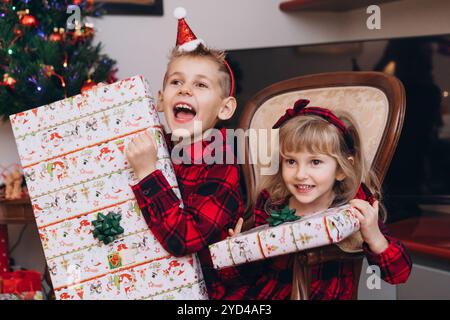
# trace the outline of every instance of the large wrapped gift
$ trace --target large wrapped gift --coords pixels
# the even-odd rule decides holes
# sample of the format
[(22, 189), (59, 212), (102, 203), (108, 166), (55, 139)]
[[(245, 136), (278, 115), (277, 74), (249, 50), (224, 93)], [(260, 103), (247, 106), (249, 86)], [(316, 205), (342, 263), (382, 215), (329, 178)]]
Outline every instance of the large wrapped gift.
[(140, 75), (113, 84), (94, 88), (80, 95), (11, 116), (11, 121), (39, 232), (57, 299), (207, 299), (206, 289), (197, 256), (173, 257), (165, 250), (150, 231), (139, 209), (130, 185), (138, 182), (126, 160), (125, 149), (129, 140), (145, 130), (150, 130), (158, 145), (158, 159), (156, 167), (162, 171), (177, 195), (181, 197), (157, 112), (146, 82)]
[(272, 227), (266, 224), (244, 232), (234, 237), (229, 238), (214, 244), (209, 247), (214, 267), (218, 269), (282, 255), (301, 251), (312, 248), (339, 242), (353, 234), (359, 230), (359, 221), (356, 217), (354, 209), (348, 205), (345, 205), (307, 216), (295, 221), (285, 223)]

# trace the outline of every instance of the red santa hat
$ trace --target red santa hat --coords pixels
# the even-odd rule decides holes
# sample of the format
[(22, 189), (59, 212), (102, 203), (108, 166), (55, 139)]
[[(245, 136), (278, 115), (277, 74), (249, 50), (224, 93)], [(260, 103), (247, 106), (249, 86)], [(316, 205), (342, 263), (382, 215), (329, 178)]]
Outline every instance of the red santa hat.
[[(201, 43), (206, 46), (204, 41), (202, 39), (198, 39), (190, 28), (185, 20), (186, 12), (185, 8), (181, 7), (177, 7), (174, 11), (174, 15), (177, 20), (178, 18), (178, 25), (177, 40), (176, 45), (179, 51), (186, 52), (194, 51)], [(235, 81), (233, 72), (226, 59), (224, 62), (230, 76), (231, 84), (229, 96), (234, 96), (234, 91)]]

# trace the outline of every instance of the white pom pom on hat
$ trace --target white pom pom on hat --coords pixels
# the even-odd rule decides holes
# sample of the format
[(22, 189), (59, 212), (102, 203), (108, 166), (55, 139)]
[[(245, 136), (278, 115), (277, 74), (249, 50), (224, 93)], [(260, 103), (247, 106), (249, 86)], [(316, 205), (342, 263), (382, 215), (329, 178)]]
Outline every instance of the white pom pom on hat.
[(175, 18), (177, 19), (181, 19), (185, 18), (187, 13), (185, 8), (183, 7), (179, 7), (175, 8), (175, 9), (173, 13)]

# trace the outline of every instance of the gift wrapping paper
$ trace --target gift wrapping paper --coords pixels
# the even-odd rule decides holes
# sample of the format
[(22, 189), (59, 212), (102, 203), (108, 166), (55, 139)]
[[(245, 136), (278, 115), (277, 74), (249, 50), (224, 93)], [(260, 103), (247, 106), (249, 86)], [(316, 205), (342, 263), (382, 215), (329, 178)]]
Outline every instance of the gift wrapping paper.
[[(128, 141), (141, 132), (150, 131), (158, 145), (158, 159), (156, 167), (161, 170), (177, 195), (181, 197), (153, 97), (143, 76), (136, 76), (113, 84), (94, 88), (79, 95), (41, 107), (16, 114), (10, 117), (40, 237), (57, 299), (207, 299), (207, 293), (197, 256), (172, 257), (156, 239), (149, 229), (142, 215), (130, 186), (138, 182), (126, 158), (125, 151)], [(108, 215), (109, 211), (122, 215), (121, 223), (125, 231), (113, 242), (106, 245), (94, 238), (92, 221), (97, 219), (98, 212)]]
[(270, 227), (266, 224), (247, 231), (235, 236), (211, 245), (209, 247), (214, 267), (218, 269), (282, 255), (339, 242), (358, 231), (360, 226), (355, 214), (355, 209), (348, 205), (345, 205), (340, 207), (332, 208), (323, 212), (317, 213), (304, 217), (296, 221), (284, 223), (275, 227)]

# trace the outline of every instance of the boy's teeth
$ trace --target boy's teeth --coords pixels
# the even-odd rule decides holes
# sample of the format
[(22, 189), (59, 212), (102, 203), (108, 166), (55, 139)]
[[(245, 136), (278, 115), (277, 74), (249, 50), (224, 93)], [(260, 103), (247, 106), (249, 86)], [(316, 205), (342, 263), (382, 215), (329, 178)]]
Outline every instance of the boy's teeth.
[(192, 108), (189, 106), (185, 104), (181, 104), (174, 106), (178, 109), (183, 109), (187, 110), (192, 111)]

